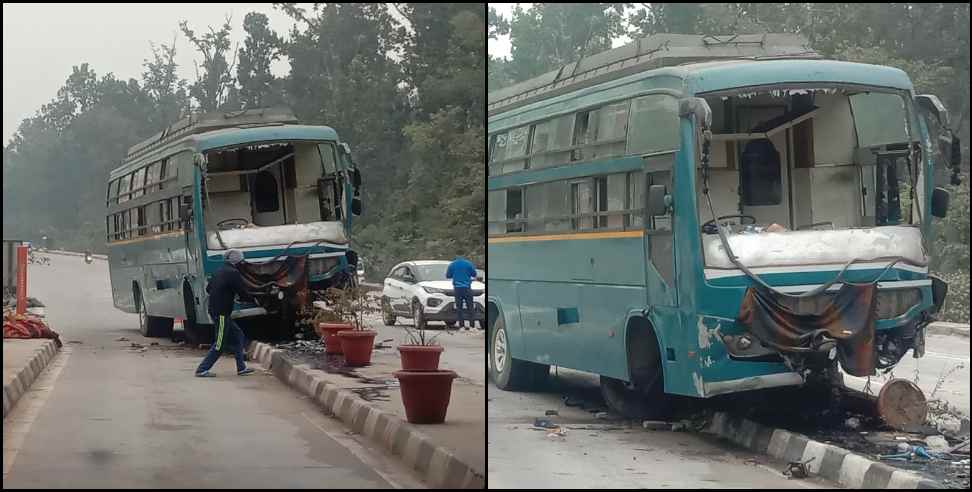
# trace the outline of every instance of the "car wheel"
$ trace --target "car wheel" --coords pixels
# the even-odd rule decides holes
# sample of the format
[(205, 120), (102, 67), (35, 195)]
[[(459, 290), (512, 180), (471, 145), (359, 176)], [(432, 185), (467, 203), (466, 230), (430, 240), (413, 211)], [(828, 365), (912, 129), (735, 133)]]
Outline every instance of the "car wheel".
[(510, 356), (510, 348), (509, 341), (503, 320), (499, 318), (494, 325), (489, 345), (490, 377), (499, 389), (510, 391), (517, 390), (537, 389), (542, 386), (549, 377), (549, 366), (532, 362), (515, 359)]
[(382, 299), (382, 311), (384, 324), (387, 326), (394, 326), (397, 320), (396, 316), (392, 310), (388, 298), (383, 296)]
[(413, 318), (416, 329), (424, 330), (426, 328), (427, 322), (424, 316), (424, 311), (421, 304), (417, 300), (413, 302)]

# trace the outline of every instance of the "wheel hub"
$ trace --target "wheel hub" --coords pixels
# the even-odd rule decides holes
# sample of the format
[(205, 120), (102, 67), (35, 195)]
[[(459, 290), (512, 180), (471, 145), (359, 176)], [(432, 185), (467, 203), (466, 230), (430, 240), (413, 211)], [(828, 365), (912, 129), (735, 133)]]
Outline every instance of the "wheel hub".
[(506, 349), (506, 339), (504, 330), (497, 330), (496, 334), (494, 338), (493, 358), (494, 365), (499, 373), (505, 369), (505, 363), (507, 358)]

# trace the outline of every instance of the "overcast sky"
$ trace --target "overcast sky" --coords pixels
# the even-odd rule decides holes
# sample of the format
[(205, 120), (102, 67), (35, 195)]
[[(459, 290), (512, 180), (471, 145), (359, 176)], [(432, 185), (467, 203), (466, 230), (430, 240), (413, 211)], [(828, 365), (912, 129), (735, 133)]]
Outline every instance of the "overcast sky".
[[(87, 62), (99, 77), (112, 71), (118, 79), (141, 78), (143, 60), (151, 57), (150, 42), (170, 44), (175, 36), (180, 76), (191, 81), (195, 79), (193, 60), (196, 54), (179, 30), (179, 20), (186, 20), (196, 33), (204, 32), (209, 25), (220, 26), (228, 13), (232, 15), (233, 41), (241, 44), (244, 37), (242, 25), (245, 14), (254, 11), (265, 13), (270, 21), (270, 27), (281, 35), (287, 36), (294, 21), (268, 4), (9, 4), (3, 3), (3, 144), (7, 143), (23, 118), (31, 116), (44, 104), (51, 100), (71, 72), (71, 66)], [(276, 63), (271, 69), (278, 75), (287, 74), (289, 67), (285, 60)]]

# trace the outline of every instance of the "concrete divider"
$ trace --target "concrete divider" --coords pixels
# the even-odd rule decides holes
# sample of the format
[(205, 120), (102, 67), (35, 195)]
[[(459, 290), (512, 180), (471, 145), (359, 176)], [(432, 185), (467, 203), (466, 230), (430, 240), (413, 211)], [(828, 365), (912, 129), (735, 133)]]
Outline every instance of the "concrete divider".
[(806, 462), (812, 458), (807, 467), (809, 473), (838, 483), (846, 488), (891, 489), (935, 489), (944, 487), (913, 472), (892, 467), (829, 444), (818, 442), (800, 434), (761, 425), (751, 420), (732, 416), (724, 412), (716, 412), (704, 431), (726, 439), (749, 450), (768, 455), (786, 462)]
[(353, 431), (365, 436), (400, 458), (410, 467), (417, 471), (432, 487), (444, 488), (485, 489), (485, 470), (477, 470), (475, 465), (464, 462), (443, 446), (438, 445), (416, 427), (360, 398), (355, 394), (328, 381), (324, 374), (305, 364), (295, 365), (284, 356), (283, 352), (261, 342), (252, 342), (250, 348), (253, 360), (272, 372), (276, 377), (312, 399), (327, 412), (340, 419)]
[(968, 338), (970, 337), (970, 325), (966, 324), (945, 322), (940, 322), (936, 321), (929, 324), (926, 329), (928, 333), (933, 334), (962, 336)]
[(59, 349), (53, 339), (3, 339), (3, 373), (4, 377), (3, 394), (3, 413), (4, 419), (22, 396), (29, 390), (31, 385), (56, 355)]

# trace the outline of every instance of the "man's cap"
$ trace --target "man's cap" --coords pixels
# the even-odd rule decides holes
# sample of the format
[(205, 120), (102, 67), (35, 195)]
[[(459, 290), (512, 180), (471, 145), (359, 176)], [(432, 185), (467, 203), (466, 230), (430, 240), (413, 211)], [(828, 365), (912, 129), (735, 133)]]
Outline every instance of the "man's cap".
[(243, 261), (244, 257), (243, 252), (237, 249), (231, 249), (225, 253), (224, 258), (226, 262), (232, 265), (235, 265)]

